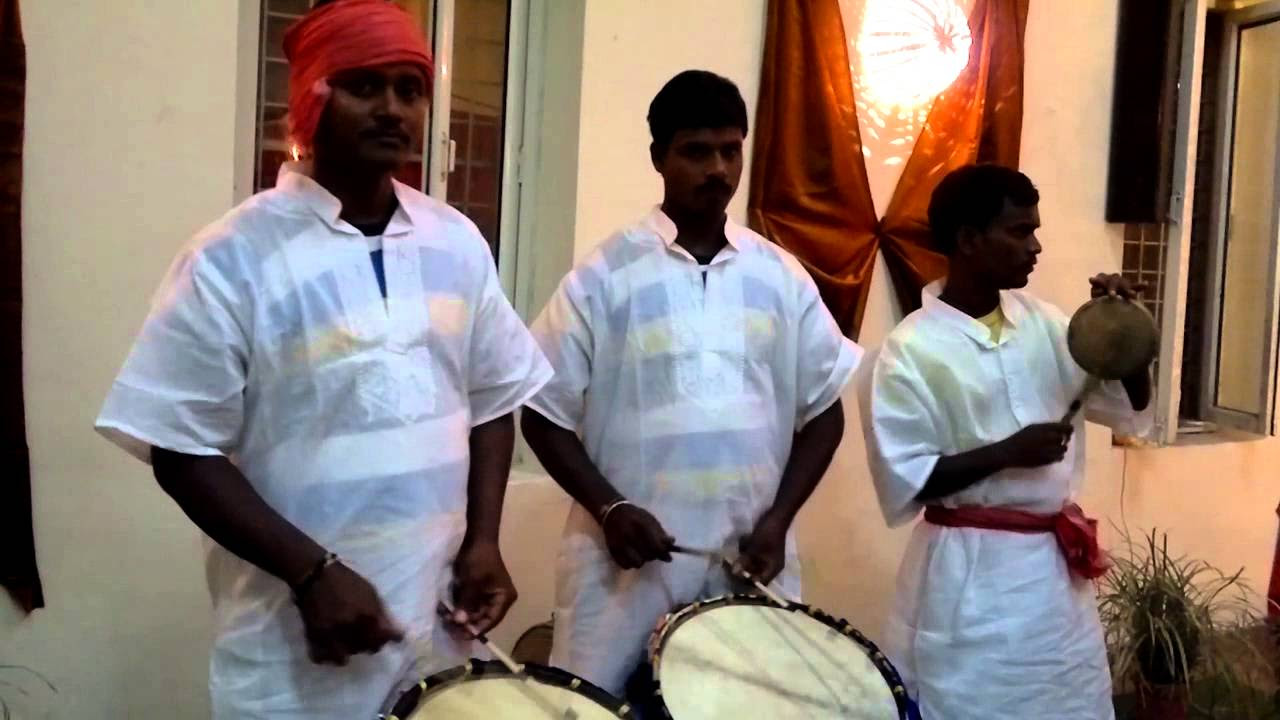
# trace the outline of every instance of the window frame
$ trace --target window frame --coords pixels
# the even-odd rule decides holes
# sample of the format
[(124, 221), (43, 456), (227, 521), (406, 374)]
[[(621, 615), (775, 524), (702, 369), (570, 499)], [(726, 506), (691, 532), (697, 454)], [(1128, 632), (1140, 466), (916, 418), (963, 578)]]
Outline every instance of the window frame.
[[(1178, 87), (1182, 89), (1178, 100), (1171, 200), (1166, 220), (1167, 240), (1162, 301), (1165, 310), (1160, 322), (1161, 342), (1155, 387), (1155, 430), (1148, 439), (1158, 446), (1210, 442), (1231, 442), (1277, 433), (1276, 409), (1273, 402), (1246, 433), (1238, 431), (1239, 423), (1214, 428), (1213, 423), (1191, 425), (1181, 434), (1180, 414), (1186, 319), (1189, 312), (1206, 312), (1204, 305), (1188, 308), (1188, 288), (1196, 166), (1198, 152), (1218, 152), (1216, 147), (1199, 148), (1200, 114), (1209, 0), (1183, 0), (1184, 22)], [(1220, 326), (1220, 316), (1206, 315), (1205, 343), (1216, 343), (1205, 355), (1196, 391), (1216, 395), (1216, 344)], [(1269, 311), (1273, 334), (1270, 374), (1266, 379), (1272, 389), (1272, 401), (1277, 380), (1275, 360), (1280, 354), (1280, 287), (1273, 287)], [(1255, 20), (1272, 12), (1280, 0), (1269, 0), (1264, 3), (1227, 12)], [(1216, 157), (1211, 185), (1219, 203), (1226, 197), (1221, 194)], [(1221, 278), (1220, 262), (1216, 257), (1194, 272), (1215, 272)], [(1280, 285), (1280, 262), (1272, 270), (1273, 285)], [(1212, 418), (1211, 404), (1202, 406), (1201, 420)], [(1215, 242), (1216, 218), (1211, 216), (1209, 242)], [(1206, 303), (1216, 303), (1216, 292), (1207, 292)], [(1234, 87), (1235, 61), (1229, 64)], [(1280, 261), (1278, 249), (1272, 257)]]
[[(502, 287), (523, 319), (535, 310), (518, 304), (519, 288), (529, 280), (521, 273), (522, 239), (529, 237), (532, 207), (526, 196), (531, 190), (523, 175), (532, 164), (529, 157), (534, 152), (537, 135), (530, 126), (530, 119), (536, 117), (536, 112), (527, 112), (532, 88), (536, 88), (541, 81), (541, 65), (528, 59), (539, 50), (530, 13), (530, 0), (509, 0), (508, 35), (502, 135), (502, 164), (500, 172), (498, 250), (495, 258)], [(456, 145), (450, 135), (452, 99), (455, 0), (433, 0), (429, 13), (435, 65), (433, 99), (424, 146), (427, 157), (423, 165), (428, 195), (446, 202), (449, 178), (456, 166)]]
[(1163, 446), (1177, 443), (1179, 429), (1180, 389), (1188, 284), (1196, 158), (1201, 98), (1201, 81), (1208, 0), (1183, 0), (1184, 19), (1178, 87), (1187, 89), (1178, 96), (1171, 197), (1168, 210), (1164, 278), (1161, 301), (1163, 310), (1160, 324), (1161, 340), (1155, 383), (1155, 429), (1150, 439)]
[[(1273, 207), (1278, 209), (1272, 220), (1272, 235), (1276, 240), (1271, 249), (1267, 284), (1263, 291), (1267, 304), (1263, 330), (1263, 355), (1260, 412), (1255, 414), (1222, 406), (1217, 400), (1220, 376), (1219, 355), (1223, 318), (1222, 295), (1224, 291), (1227, 235), (1229, 230), (1228, 206), (1231, 196), (1231, 181), (1240, 38), (1242, 32), (1249, 28), (1280, 21), (1280, 0), (1272, 1), (1223, 13), (1224, 33), (1219, 70), (1217, 109), (1220, 115), (1215, 134), (1213, 169), (1214, 194), (1210, 201), (1209, 274), (1204, 312), (1209, 320), (1211, 331), (1204, 334), (1203, 365), (1200, 381), (1201, 402), (1206, 418), (1219, 426), (1261, 435), (1274, 435), (1276, 431), (1275, 405), (1276, 389), (1277, 342), (1280, 336), (1280, 272), (1276, 264), (1280, 257), (1280, 161), (1276, 165)], [(1275, 146), (1280, 160), (1280, 131), (1278, 131)], [(1280, 93), (1275, 101), (1280, 105)]]

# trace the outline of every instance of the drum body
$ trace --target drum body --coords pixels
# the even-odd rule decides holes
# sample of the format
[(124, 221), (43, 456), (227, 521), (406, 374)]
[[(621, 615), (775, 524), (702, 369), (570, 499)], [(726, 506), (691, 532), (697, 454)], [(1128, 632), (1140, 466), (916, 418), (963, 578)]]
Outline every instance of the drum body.
[(666, 617), (651, 637), (649, 653), (657, 706), (669, 720), (716, 720), (724, 718), (808, 718), (816, 720), (903, 720), (913, 716), (912, 707), (898, 673), (878, 649), (848, 623), (798, 603), (785, 610), (755, 595), (735, 595), (692, 604)]
[(1159, 333), (1152, 315), (1138, 302), (1105, 296), (1093, 299), (1078, 309), (1070, 321), (1067, 335), (1069, 352), (1076, 363), (1088, 373), (1103, 380), (1114, 380), (1126, 378), (1148, 367), (1159, 353)]
[(514, 675), (499, 662), (473, 659), (466, 664), (431, 676), (404, 693), (385, 720), (613, 720), (634, 718), (633, 712), (626, 704), (593, 685), (564, 671), (536, 664), (526, 664), (523, 675)]

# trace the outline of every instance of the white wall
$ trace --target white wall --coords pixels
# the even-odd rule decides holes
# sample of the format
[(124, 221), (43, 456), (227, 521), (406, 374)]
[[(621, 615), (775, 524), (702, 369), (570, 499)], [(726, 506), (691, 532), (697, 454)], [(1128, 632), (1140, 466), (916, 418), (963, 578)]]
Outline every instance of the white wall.
[(60, 689), (53, 717), (99, 718), (208, 716), (204, 684), (209, 616), (195, 530), (154, 485), (144, 468), (93, 435), (92, 422), (106, 389), (144, 315), (149, 295), (177, 247), (204, 223), (224, 212), (232, 200), (237, 11), (233, 2), (161, 3), (139, 0), (86, 3), (73, 0), (22, 2), (29, 62), (24, 193), (25, 370), (37, 547), (49, 607), (22, 621), (7, 602), (0, 602), (0, 662), (19, 662), (46, 673)]
[[(754, 119), (762, 59), (765, 0), (645, 0), (590, 0), (586, 7), (581, 106), (577, 216), (574, 247), (579, 256), (622, 225), (638, 219), (662, 198), (661, 180), (652, 167), (648, 154), (649, 136), (646, 120), (649, 102), (667, 80), (685, 69), (706, 69), (734, 79), (746, 99), (749, 118)], [(740, 222), (746, 218), (746, 171), (742, 186), (730, 207), (730, 214)], [(745, 160), (750, 168), (749, 148)]]

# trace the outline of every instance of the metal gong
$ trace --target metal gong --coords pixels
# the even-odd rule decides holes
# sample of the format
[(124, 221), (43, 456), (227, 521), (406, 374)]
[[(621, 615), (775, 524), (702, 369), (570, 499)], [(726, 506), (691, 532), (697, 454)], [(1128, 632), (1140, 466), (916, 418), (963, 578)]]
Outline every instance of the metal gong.
[(1091, 375), (1103, 380), (1116, 380), (1131, 376), (1149, 366), (1159, 352), (1158, 330), (1152, 316), (1141, 304), (1117, 297), (1103, 296), (1089, 301), (1076, 312), (1070, 321), (1067, 338), (1069, 352), (1078, 365)]

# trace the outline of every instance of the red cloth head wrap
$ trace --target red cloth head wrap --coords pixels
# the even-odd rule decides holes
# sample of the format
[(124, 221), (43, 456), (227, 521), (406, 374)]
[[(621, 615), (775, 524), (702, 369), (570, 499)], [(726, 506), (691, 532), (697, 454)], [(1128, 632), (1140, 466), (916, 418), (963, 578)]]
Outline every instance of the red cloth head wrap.
[(284, 51), (290, 67), (289, 126), (291, 138), (304, 148), (310, 148), (321, 116), (331, 91), (327, 82), (335, 73), (358, 68), (397, 63), (416, 64), (423, 71), (429, 96), (433, 79), (433, 61), (422, 32), (411, 15), (392, 2), (385, 0), (339, 0), (315, 9), (288, 29), (284, 38)]

